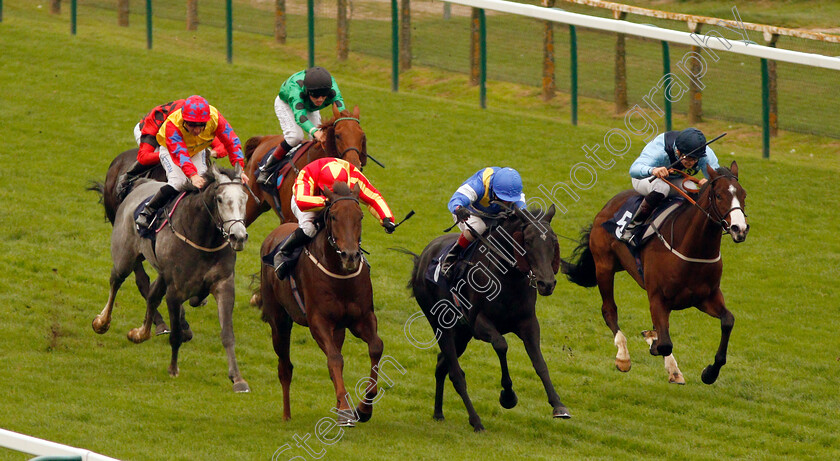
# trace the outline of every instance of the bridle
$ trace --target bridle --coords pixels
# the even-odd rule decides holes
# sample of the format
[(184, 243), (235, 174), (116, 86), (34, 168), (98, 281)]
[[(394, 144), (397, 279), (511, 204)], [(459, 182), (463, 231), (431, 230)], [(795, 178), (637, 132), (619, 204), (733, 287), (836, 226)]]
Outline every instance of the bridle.
[[(327, 240), (331, 247), (335, 250), (338, 255), (342, 254), (342, 250), (338, 246), (333, 235), (332, 230), (330, 223), (329, 217), (331, 210), (332, 206), (336, 203), (340, 201), (347, 200), (351, 200), (358, 204), (359, 202), (357, 198), (350, 196), (341, 196), (331, 201), (326, 207), (324, 213), (324, 222), (325, 230), (327, 233)], [(361, 243), (361, 235), (358, 242)]]
[[(730, 224), (726, 222), (726, 218), (735, 210), (740, 210), (747, 216), (743, 206), (732, 207), (722, 214), (718, 211), (716, 194), (714, 192), (714, 183), (719, 180), (725, 178), (731, 178), (738, 182), (737, 176), (721, 174), (710, 181), (706, 186), (709, 190), (711, 211), (715, 214), (714, 218), (711, 213), (700, 205), (680, 188), (665, 178), (660, 178), (679, 193), (690, 203), (695, 206), (705, 214), (707, 218), (722, 229), (724, 234), (730, 234)], [(691, 176), (680, 170), (672, 170), (688, 178)]]
[[(245, 219), (233, 219), (223, 220), (218, 211), (218, 207), (216, 207), (216, 213), (218, 217), (213, 213), (202, 195), (202, 203), (205, 209), (209, 214), (214, 225), (219, 231), (226, 242), (230, 236), (230, 231), (235, 223), (241, 223), (245, 225)], [(244, 187), (244, 184), (239, 182), (230, 182), (226, 183), (220, 183), (217, 187), (217, 194), (219, 189), (226, 186), (240, 186)], [(227, 224), (227, 229), (224, 228)]]
[[(339, 157), (343, 159), (347, 153), (352, 151), (356, 151), (360, 158), (364, 155), (362, 151), (356, 147), (352, 146), (345, 149), (339, 153)], [(333, 123), (334, 128), (341, 121), (347, 121), (345, 120), (355, 121), (360, 127), (360, 121), (358, 118), (350, 117), (341, 117), (336, 119)]]

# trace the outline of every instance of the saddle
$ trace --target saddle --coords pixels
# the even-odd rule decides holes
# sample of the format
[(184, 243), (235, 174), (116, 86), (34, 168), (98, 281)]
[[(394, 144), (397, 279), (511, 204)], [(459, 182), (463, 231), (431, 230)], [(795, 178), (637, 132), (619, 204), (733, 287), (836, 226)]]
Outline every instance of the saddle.
[[(135, 227), (140, 237), (154, 241), (157, 233), (161, 231), (168, 221), (174, 211), (187, 192), (185, 191), (179, 194), (157, 210), (152, 222), (153, 224), (151, 228), (139, 228), (136, 224)], [(133, 213), (133, 218), (135, 221), (148, 202), (153, 198), (153, 194), (145, 198), (135, 209)]]
[[(269, 176), (267, 184), (259, 184), (262, 189), (271, 194), (276, 194), (277, 188), (279, 188), (285, 175), (289, 172), (299, 158), (301, 158), (315, 142), (311, 140), (294, 147), (282, 160), (278, 166)], [(263, 167), (269, 157), (277, 150), (276, 146), (264, 155), (258, 165), (258, 169)], [(274, 186), (269, 186), (270, 183)]]
[[(645, 244), (656, 234), (656, 230), (678, 207), (684, 203), (685, 199), (678, 196), (667, 198), (656, 208), (648, 219), (643, 224), (636, 227), (633, 232), (634, 238), (629, 242), (625, 242), (634, 254), (641, 251)], [(610, 220), (605, 221), (601, 226), (614, 237), (619, 240), (625, 228), (629, 223), (644, 198), (642, 195), (631, 196), (614, 215)]]

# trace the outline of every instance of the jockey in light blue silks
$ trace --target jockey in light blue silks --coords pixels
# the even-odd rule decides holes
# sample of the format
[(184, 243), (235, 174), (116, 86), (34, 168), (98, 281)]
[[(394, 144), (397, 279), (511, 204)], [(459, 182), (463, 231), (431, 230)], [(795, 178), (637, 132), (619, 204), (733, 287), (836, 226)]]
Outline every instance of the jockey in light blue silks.
[[(626, 226), (622, 235), (622, 240), (627, 241), (632, 237), (632, 230), (647, 219), (666, 196), (678, 194), (662, 179), (666, 179), (683, 189), (683, 182), (675, 180), (680, 176), (671, 173), (668, 169), (680, 170), (692, 176), (700, 172), (708, 178), (707, 165), (715, 169), (719, 168), (718, 160), (712, 149), (706, 146), (706, 139), (704, 134), (696, 128), (687, 128), (681, 131), (670, 131), (659, 135), (646, 145), (641, 154), (632, 164), (629, 171), (634, 189), (645, 197), (630, 223)], [(699, 181), (700, 186), (708, 180), (704, 178)], [(657, 178), (650, 182), (650, 176)]]
[(442, 272), (447, 271), (457, 259), (460, 254), (476, 237), (467, 225), (471, 226), (476, 233), (481, 234), (486, 230), (487, 224), (482, 217), (471, 214), (471, 210), (490, 215), (497, 214), (504, 210), (503, 206), (495, 202), (524, 209), (526, 206), (521, 177), (517, 171), (511, 168), (488, 167), (480, 170), (464, 182), (453, 195), (448, 204), (449, 209), (462, 232), (457, 241), (444, 260), (441, 265)]

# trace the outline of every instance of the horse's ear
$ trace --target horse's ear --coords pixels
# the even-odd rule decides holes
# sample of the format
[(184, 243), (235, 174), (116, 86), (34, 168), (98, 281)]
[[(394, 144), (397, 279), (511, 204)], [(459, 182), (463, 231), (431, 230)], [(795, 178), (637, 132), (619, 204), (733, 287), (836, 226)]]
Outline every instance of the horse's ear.
[(221, 183), (223, 183), (221, 179), (222, 175), (215, 162), (209, 161), (209, 168), (216, 182)]
[(707, 169), (708, 176), (710, 180), (716, 178), (718, 175), (716, 171), (715, 171), (708, 163), (706, 167)]
[(547, 217), (547, 222), (551, 222), (555, 214), (556, 210), (554, 203), (552, 203), (552, 204), (548, 210), (545, 214), (546, 219)]
[(327, 197), (328, 201), (333, 202), (334, 200), (337, 196), (334, 192), (327, 187), (326, 186), (323, 190), (324, 195)]
[(359, 198), (361, 190), (361, 186), (359, 182), (355, 182), (357, 183), (353, 186), (352, 191), (353, 196), (357, 199)]
[(559, 272), (561, 259), (560, 254), (560, 250), (559, 243), (555, 241), (554, 255), (552, 261), (552, 269), (555, 275)]
[(334, 118), (337, 119), (340, 117), (340, 114), (335, 104), (333, 104), (331, 105)]
[(733, 161), (730, 167), (730, 168), (731, 173), (735, 176), (736, 180), (738, 177), (738, 166), (736, 162), (737, 161)]
[(360, 110), (358, 105), (355, 105), (352, 114), (354, 118), (359, 119), (360, 117)]

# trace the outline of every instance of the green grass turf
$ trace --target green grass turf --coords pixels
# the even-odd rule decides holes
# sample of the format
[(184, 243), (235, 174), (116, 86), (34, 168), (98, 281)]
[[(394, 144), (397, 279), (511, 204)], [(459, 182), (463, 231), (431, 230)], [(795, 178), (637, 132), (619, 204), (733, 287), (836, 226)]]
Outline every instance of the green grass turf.
[[(837, 141), (784, 132), (775, 142), (771, 160), (760, 159), (760, 131), (755, 127), (711, 120), (699, 127), (709, 133), (730, 132), (715, 148), (722, 162), (739, 161), (752, 231), (747, 241), (737, 246), (724, 238), (722, 288), (736, 320), (726, 365), (714, 386), (702, 385), (698, 374), (711, 361), (719, 339), (719, 323), (694, 309), (675, 313), (670, 320), (676, 356), (689, 384), (670, 386), (660, 358), (650, 357), (638, 332), (651, 326), (644, 295), (625, 275), (617, 283), (620, 322), (628, 338), (634, 368), (625, 375), (614, 370), (612, 338), (599, 313), (599, 294), (559, 280), (555, 294), (538, 302), (543, 348), (557, 391), (574, 416), (570, 421), (552, 420), (545, 396), (519, 341), (509, 337), (511, 373), (520, 404), (510, 411), (498, 406), (499, 375), (497, 358), (488, 344), (472, 343), (462, 360), (471, 396), (488, 431), (472, 434), (462, 403), (447, 383), (443, 422), (432, 421), (434, 351), (414, 348), (404, 337), (403, 324), (418, 309), (405, 288), (411, 260), (386, 248), (401, 245), (417, 252), (451, 223), (444, 204), (463, 179), (485, 165), (509, 165), (521, 170), (529, 196), (568, 178), (573, 165), (587, 160), (580, 146), (600, 144), (606, 131), (621, 124), (603, 101), (581, 101), (581, 127), (568, 125), (567, 100), (561, 95), (544, 105), (529, 88), (492, 81), (487, 111), (476, 108), (477, 89), (466, 89), (464, 77), (419, 67), (401, 75), (401, 93), (390, 92), (388, 62), (360, 56), (339, 64), (324, 53), (318, 62), (333, 70), (350, 105), (360, 104), (370, 152), (388, 167), (369, 166), (365, 171), (399, 216), (414, 208), (418, 214), (389, 237), (368, 216), (363, 241), (370, 252), (378, 319), (386, 353), (405, 367), (406, 374), (395, 373), (370, 422), (344, 432), (340, 441), (327, 447), (314, 440), (315, 423), (330, 415), (333, 394), (324, 356), (304, 328), (293, 329), (292, 421), (281, 422), (281, 394), (269, 329), (248, 304), (250, 275), (257, 272), (259, 243), (277, 223), (271, 215), (262, 216), (249, 230), (252, 239), (238, 258), (235, 321), (238, 361), (253, 393), (236, 396), (228, 380), (214, 303), (186, 311), (197, 337), (181, 349), (179, 378), (168, 377), (169, 347), (165, 336), (134, 346), (123, 335), (142, 320), (142, 301), (129, 279), (121, 290), (110, 332), (99, 337), (89, 326), (107, 298), (110, 229), (94, 194), (83, 190), (90, 179), (102, 179), (114, 154), (133, 146), (132, 125), (155, 104), (198, 92), (220, 109), (242, 138), (278, 131), (271, 104), (282, 78), (305, 66), (304, 45), (276, 46), (265, 37), (237, 32), (235, 65), (224, 64), (223, 31), (207, 28), (188, 33), (178, 21), (156, 20), (155, 49), (147, 52), (142, 28), (118, 28), (109, 11), (87, 9), (76, 36), (69, 36), (66, 10), (58, 18), (26, 1), (5, 2), (0, 33), (0, 140), (0, 325), (4, 334), (0, 344), (0, 427), (126, 459), (269, 459), (284, 443), (293, 447), (279, 458), (315, 458), (296, 446), (294, 436), (313, 434), (309, 445), (328, 459), (615, 459), (836, 458), (840, 344), (836, 300), (840, 241), (832, 235), (838, 218)], [(608, 170), (598, 169), (597, 184), (562, 204), (569, 210), (555, 219), (554, 230), (573, 239), (609, 197), (630, 185), (626, 173), (634, 154), (629, 152)], [(344, 347), (346, 381), (354, 383), (369, 372), (365, 345), (349, 337)], [(1, 459), (28, 459), (26, 455), (0, 449)], [(413, 333), (428, 340), (429, 329), (419, 321)], [(573, 244), (561, 239), (564, 255)], [(644, 143), (634, 137), (632, 153)]]

